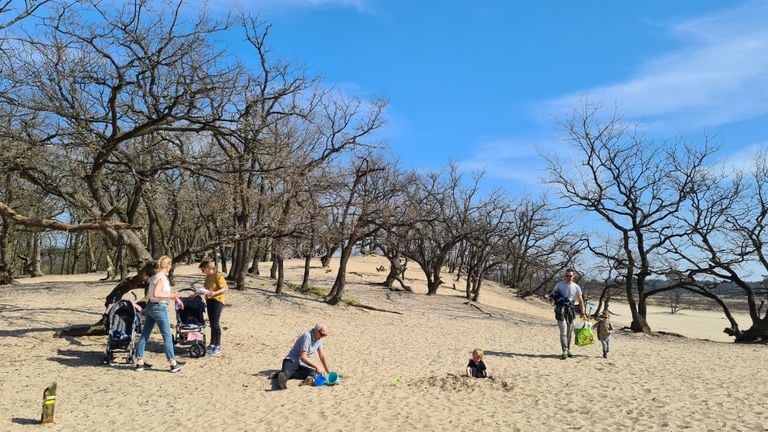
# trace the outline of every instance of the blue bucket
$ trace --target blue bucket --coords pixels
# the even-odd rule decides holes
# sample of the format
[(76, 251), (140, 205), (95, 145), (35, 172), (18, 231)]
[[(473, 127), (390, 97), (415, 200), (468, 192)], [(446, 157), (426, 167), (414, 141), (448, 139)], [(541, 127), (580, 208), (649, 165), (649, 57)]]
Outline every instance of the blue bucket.
[(336, 385), (340, 383), (338, 373), (336, 372), (330, 372), (327, 378), (327, 380), (326, 384), (329, 385)]
[(313, 384), (313, 385), (317, 387), (326, 385), (326, 379), (323, 375), (317, 374), (314, 379)]

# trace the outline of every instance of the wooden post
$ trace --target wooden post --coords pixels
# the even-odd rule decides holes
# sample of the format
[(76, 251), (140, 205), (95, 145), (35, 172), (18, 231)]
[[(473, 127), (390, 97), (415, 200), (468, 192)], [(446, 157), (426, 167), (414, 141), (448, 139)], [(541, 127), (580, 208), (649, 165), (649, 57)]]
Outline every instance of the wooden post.
[(46, 387), (43, 394), (42, 410), (41, 419), (41, 423), (44, 424), (54, 423), (54, 412), (56, 397), (57, 383), (53, 382), (50, 386)]

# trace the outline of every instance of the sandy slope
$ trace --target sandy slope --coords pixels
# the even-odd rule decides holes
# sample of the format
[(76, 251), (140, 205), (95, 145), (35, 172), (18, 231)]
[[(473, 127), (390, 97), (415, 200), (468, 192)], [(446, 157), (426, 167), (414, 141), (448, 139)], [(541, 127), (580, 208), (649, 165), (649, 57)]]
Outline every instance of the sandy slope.
[[(253, 278), (244, 292), (232, 292), (223, 316), (225, 354), (218, 358), (189, 359), (190, 365), (178, 374), (167, 373), (157, 332), (146, 359), (160, 369), (134, 373), (127, 365), (101, 366), (104, 337), (53, 339), (53, 332), (67, 325), (97, 321), (106, 294), (114, 285), (91, 275), (86, 282), (51, 278), (33, 280), (0, 289), (0, 347), (5, 355), (0, 370), (0, 431), (38, 430), (42, 389), (54, 379), (60, 385), (55, 424), (45, 431), (166, 430), (194, 427), (223, 431), (300, 430), (553, 430), (768, 430), (767, 389), (759, 378), (765, 371), (768, 347), (616, 332), (610, 359), (601, 359), (598, 346), (574, 349), (575, 358), (559, 361), (557, 331), (550, 307), (539, 300), (521, 301), (493, 284), (485, 285), (480, 309), (466, 305), (460, 291), (442, 287), (438, 296), (428, 297), (415, 268), (407, 272), (417, 293), (390, 292), (375, 284), (385, 276), (374, 269), (385, 261), (377, 257), (355, 258), (348, 277), (348, 294), (365, 304), (401, 314), (371, 311), (347, 306), (332, 307), (294, 292), (275, 297), (269, 279)], [(317, 321), (327, 321), (332, 331), (325, 343), (332, 367), (342, 375), (341, 386), (320, 388), (300, 386), (293, 380), (287, 391), (274, 391), (266, 376), (277, 368), (296, 336)], [(486, 361), (497, 379), (488, 382), (458, 377), (474, 347), (486, 349)], [(687, 314), (666, 317), (659, 313), (650, 325), (686, 334)], [(176, 287), (199, 285), (202, 279), (192, 266), (177, 269)], [(328, 288), (335, 276), (314, 265), (312, 285)], [(288, 261), (288, 280), (300, 282), (300, 261)], [(697, 321), (690, 328), (714, 339), (724, 326), (714, 318), (715, 335), (704, 331)]]

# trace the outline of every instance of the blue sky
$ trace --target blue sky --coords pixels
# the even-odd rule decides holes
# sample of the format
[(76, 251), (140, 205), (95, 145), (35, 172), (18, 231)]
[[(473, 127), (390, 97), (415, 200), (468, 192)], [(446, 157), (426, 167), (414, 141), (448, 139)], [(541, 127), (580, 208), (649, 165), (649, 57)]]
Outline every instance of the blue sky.
[(566, 1), (516, 2), (512, 1), (326, 0), (241, 0), (234, 2), (214, 2), (216, 8), (234, 7), (261, 16), (272, 24), (271, 43), (276, 54), (293, 63), (306, 66), (311, 74), (321, 75), (327, 83), (366, 97), (384, 96), (390, 101), (383, 136), (407, 168), (437, 168), (452, 160), (469, 169), (485, 169), (487, 182), (516, 191), (538, 192), (544, 164), (536, 150), (557, 148), (561, 136), (552, 118), (562, 118), (583, 95), (612, 107), (615, 102), (628, 120), (641, 122), (648, 133), (659, 138), (685, 135), (700, 142), (706, 134), (718, 134), (724, 145), (719, 156), (741, 166), (759, 146), (768, 144), (768, 1), (644, 1), (640, 2)]

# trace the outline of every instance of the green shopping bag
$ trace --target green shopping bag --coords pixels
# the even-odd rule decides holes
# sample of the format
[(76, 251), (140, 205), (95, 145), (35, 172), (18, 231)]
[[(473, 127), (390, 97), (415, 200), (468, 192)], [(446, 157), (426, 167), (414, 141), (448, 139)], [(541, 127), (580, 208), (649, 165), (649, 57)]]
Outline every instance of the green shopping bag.
[(576, 339), (575, 341), (576, 345), (581, 347), (590, 345), (594, 344), (595, 338), (591, 323), (588, 321), (582, 321), (574, 326)]

